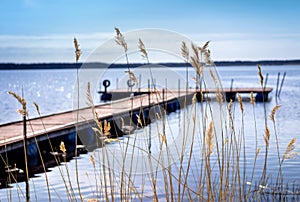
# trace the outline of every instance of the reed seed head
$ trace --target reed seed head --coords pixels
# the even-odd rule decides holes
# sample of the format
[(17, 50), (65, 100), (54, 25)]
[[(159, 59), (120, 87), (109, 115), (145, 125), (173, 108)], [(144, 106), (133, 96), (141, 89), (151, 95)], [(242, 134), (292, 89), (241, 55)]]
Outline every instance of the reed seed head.
[(183, 40), (181, 48), (181, 54), (182, 56), (185, 60), (187, 63), (189, 60), (189, 51), (185, 42)]
[(265, 131), (264, 140), (267, 147), (269, 146), (270, 132), (267, 126), (266, 125)]
[(127, 44), (124, 37), (121, 32), (116, 26), (115, 28), (116, 34), (115, 41), (116, 43), (122, 47), (123, 47), (124, 51), (127, 52), (128, 50)]
[(244, 110), (243, 105), (242, 98), (240, 94), (238, 94), (238, 100), (240, 107), (240, 108), (243, 114)]
[(295, 146), (296, 138), (293, 138), (289, 143), (283, 156), (283, 161), (287, 159), (290, 159), (297, 155), (297, 152), (293, 152), (295, 148)]
[(140, 37), (139, 40), (139, 48), (143, 58), (149, 59), (148, 58), (148, 54), (146, 50), (145, 46), (142, 40), (141, 39)]
[(258, 65), (258, 74), (260, 78), (260, 84), (262, 88), (263, 86), (263, 84), (264, 78), (262, 74), (260, 65)]
[(222, 93), (220, 89), (219, 88), (216, 94), (217, 101), (218, 101), (221, 106), (223, 103), (223, 97)]
[(276, 105), (272, 110), (270, 115), (270, 119), (274, 122), (275, 122), (275, 114), (277, 110), (282, 106), (280, 105)]
[(205, 136), (205, 143), (207, 150), (207, 155), (210, 156), (213, 152), (214, 146), (215, 148), (214, 139), (213, 124), (212, 120), (209, 124), (208, 128), (206, 129)]
[(125, 73), (127, 73), (129, 77), (130, 80), (135, 83), (138, 84), (138, 81), (135, 75), (132, 71), (128, 70), (126, 70)]
[(230, 101), (228, 105), (228, 110), (230, 114), (232, 111), (232, 106), (233, 102), (231, 98)]
[(200, 51), (201, 53), (202, 51), (202, 53), (206, 51), (209, 45), (210, 41), (209, 41), (205, 42), (205, 44), (203, 46), (198, 48)]
[(65, 145), (63, 141), (61, 141), (60, 146), (60, 151), (62, 151), (65, 155), (66, 151)]
[(254, 106), (255, 105), (255, 101), (254, 94), (252, 91), (250, 94), (250, 103)]
[(23, 109), (18, 109), (17, 111), (20, 115), (25, 116), (29, 115), (28, 114), (28, 111), (27, 111)]
[(109, 121), (108, 123), (105, 119), (104, 122), (104, 135), (107, 136), (111, 133), (110, 132), (111, 126)]
[(95, 166), (95, 159), (93, 155), (90, 155), (90, 160), (93, 166), (94, 168)]
[(25, 102), (26, 105), (26, 103), (25, 99), (21, 98), (22, 97), (17, 94), (17, 93), (10, 91), (7, 93), (11, 95), (16, 99), (17, 99), (17, 100), (22, 106)]
[(163, 143), (167, 144), (167, 140), (165, 136), (166, 135), (164, 135), (160, 133), (159, 134), (160, 138)]
[(195, 92), (192, 98), (192, 105), (195, 105), (197, 101), (197, 94)]
[(74, 41), (75, 51), (75, 56), (76, 62), (78, 62), (80, 57), (82, 53), (80, 49), (79, 48), (80, 45), (79, 44), (76, 38), (77, 37), (74, 37)]
[(138, 121), (138, 125), (139, 123), (142, 128), (143, 126), (143, 124), (141, 119), (139, 115), (137, 113), (136, 116)]
[(213, 65), (214, 62), (212, 61), (211, 57), (211, 53), (209, 49), (208, 48), (205, 52), (204, 50), (203, 56), (204, 54), (204, 63), (207, 65)]
[(40, 116), (40, 112), (39, 105), (35, 102), (33, 102), (34, 107), (35, 105), (36, 110)]

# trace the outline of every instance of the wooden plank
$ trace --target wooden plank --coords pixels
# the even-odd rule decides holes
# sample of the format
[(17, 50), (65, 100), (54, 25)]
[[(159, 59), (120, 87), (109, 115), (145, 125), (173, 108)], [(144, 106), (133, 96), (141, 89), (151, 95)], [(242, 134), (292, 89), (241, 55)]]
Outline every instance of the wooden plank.
[[(257, 93), (261, 93), (266, 92), (264, 93), (269, 93), (274, 89), (270, 87), (266, 87), (266, 88), (225, 88), (221, 89), (221, 92), (225, 92), (246, 93), (252, 93), (250, 92)], [(147, 94), (148, 93), (149, 93), (148, 89), (136, 89), (132, 91), (131, 91), (127, 89), (117, 89), (107, 92), (110, 93), (114, 94), (123, 93), (136, 93), (138, 92)], [(214, 88), (207, 88), (199, 90), (198, 88), (197, 92), (203, 91), (201, 92), (205, 93), (216, 93), (220, 91), (220, 89)], [(166, 93), (167, 92), (169, 93), (173, 92), (178, 93), (176, 92), (185, 93), (186, 91), (187, 90), (180, 89), (167, 89)], [(188, 89), (188, 93), (193, 93), (196, 91), (193, 89)], [(157, 92), (162, 93), (162, 90), (157, 90)], [(152, 93), (156, 91), (151, 90), (151, 94)], [(103, 92), (98, 92), (101, 93)]]
[[(48, 133), (62, 130), (73, 127), (78, 123), (76, 119), (76, 112), (72, 111), (68, 111), (66, 112), (60, 113), (46, 116), (39, 118), (30, 119), (27, 124), (27, 137), (30, 138), (37, 136), (44, 135)], [(143, 107), (149, 106), (149, 95), (140, 95), (142, 96), (137, 96), (114, 101), (103, 105), (99, 105), (95, 107), (100, 119), (102, 120), (112, 116), (115, 114), (125, 113), (138, 108)], [(9, 144), (21, 141), (23, 140), (23, 125), (22, 121), (21, 121), (8, 124), (0, 125), (0, 147), (4, 146), (5, 144)], [(150, 98), (150, 102), (153, 104), (158, 104), (163, 102), (163, 96), (165, 101), (169, 101), (176, 98), (194, 94), (196, 90), (190, 89), (188, 91), (175, 89), (170, 91), (169, 89), (163, 92), (162, 90), (152, 91)], [(231, 92), (236, 93), (268, 93), (272, 91), (272, 88), (233, 88), (235, 89), (224, 88), (222, 92), (227, 93)], [(79, 122), (84, 122), (94, 119), (90, 108), (89, 108), (79, 110), (80, 117)], [(204, 93), (215, 93), (219, 91), (219, 89), (206, 89), (201, 91)], [(111, 93), (121, 93), (128, 92), (127, 89), (118, 89), (110, 92)], [(149, 93), (148, 89), (140, 89), (140, 93)], [(201, 92), (198, 89), (197, 92)]]
[[(73, 127), (78, 123), (76, 119), (76, 111), (69, 111), (64, 113), (54, 114), (49, 116), (45, 116), (40, 118), (31, 119), (27, 121), (27, 137), (30, 138), (36, 136), (44, 135), (48, 133), (66, 129), (67, 128)], [(149, 106), (149, 99), (147, 95), (142, 95), (115, 101), (107, 104), (95, 106), (97, 112), (102, 120), (119, 113), (129, 112), (131, 110), (138, 109), (141, 107)], [(22, 121), (9, 124), (0, 125), (0, 147), (20, 141), (23, 141), (23, 125)], [(78, 122), (85, 122), (93, 119), (92, 110), (89, 108), (79, 110), (80, 116)], [(157, 104), (163, 102), (162, 97), (157, 94), (152, 94), (150, 97), (150, 102), (153, 104)], [(177, 95), (166, 93), (165, 96), (165, 101), (174, 99)]]

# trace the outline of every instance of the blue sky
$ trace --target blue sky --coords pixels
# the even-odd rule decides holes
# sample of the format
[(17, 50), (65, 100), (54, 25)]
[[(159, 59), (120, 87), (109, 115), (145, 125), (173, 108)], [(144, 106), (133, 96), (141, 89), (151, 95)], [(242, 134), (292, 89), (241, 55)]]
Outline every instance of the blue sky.
[(248, 60), (271, 59), (300, 59), (300, 26), (298, 21), (300, 13), (300, 0), (274, 0), (270, 1), (264, 0), (235, 1), (231, 0), (227, 1), (190, 1), (168, 0), (164, 1), (154, 0), (150, 1), (122, 0), (115, 1), (91, 0), (54, 0), (50, 1), (42, 0), (1, 0), (0, 5), (1, 10), (0, 33), (0, 62), (74, 62), (72, 40), (75, 35), (80, 42), (84, 54), (82, 61), (96, 48), (106, 41), (114, 36), (114, 27), (118, 27), (124, 32), (146, 28), (155, 28), (171, 30), (187, 36), (197, 43), (201, 44), (207, 40), (211, 41), (211, 49), (214, 60)]

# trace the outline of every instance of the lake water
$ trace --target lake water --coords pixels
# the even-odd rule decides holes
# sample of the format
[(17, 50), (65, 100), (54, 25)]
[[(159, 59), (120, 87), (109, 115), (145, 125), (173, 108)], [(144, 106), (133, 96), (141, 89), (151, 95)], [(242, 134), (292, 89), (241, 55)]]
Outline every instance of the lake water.
[[(36, 116), (35, 110), (31, 102), (37, 102), (43, 115), (55, 113), (73, 109), (73, 104), (74, 91), (76, 84), (76, 70), (13, 70), (11, 71), (0, 71), (0, 98), (1, 102), (0, 109), (0, 124), (21, 120), (20, 115), (15, 111), (21, 107), (7, 92), (13, 91), (21, 95), (23, 93), (27, 101), (30, 117)], [(268, 76), (267, 87), (273, 87), (273, 91), (270, 95), (270, 102), (264, 103), (257, 103), (255, 106), (255, 115), (258, 138), (258, 147), (264, 148), (264, 142), (263, 137), (265, 120), (264, 111), (265, 106), (268, 116), (275, 105), (280, 103), (281, 107), (276, 113), (277, 131), (280, 144), (280, 153), (283, 154), (287, 145), (293, 137), (297, 138), (295, 145), (295, 151), (300, 153), (300, 132), (299, 128), (300, 122), (300, 66), (263, 66), (262, 71), (265, 77), (268, 72)], [(233, 88), (238, 87), (260, 87), (257, 66), (242, 66), (240, 67), (217, 67), (223, 87), (230, 87), (233, 78)], [(66, 179), (68, 174), (73, 185), (76, 185), (75, 176), (75, 159), (58, 167), (51, 168), (47, 174), (50, 185), (51, 197), (53, 201), (64, 201), (70, 199), (66, 191), (65, 182), (64, 184), (62, 174)], [(100, 198), (104, 196), (98, 196), (94, 187), (100, 182), (94, 179), (100, 176), (100, 170), (95, 170), (90, 161), (90, 157), (91, 153), (81, 155), (78, 159), (79, 177), (81, 188), (84, 198)], [(245, 97), (244, 108), (245, 123), (244, 127), (246, 143), (246, 152), (248, 156), (249, 154), (247, 167), (251, 168), (254, 154), (255, 154), (255, 137), (252, 106)], [(38, 174), (30, 180), (31, 190), (31, 197), (33, 201), (48, 201), (48, 191), (45, 182), (45, 174)], [(300, 186), (300, 177), (299, 172), (300, 166), (300, 162), (299, 158), (286, 160), (283, 165), (284, 183), (293, 184)], [(25, 183), (19, 183), (17, 184), (12, 184), (12, 188), (4, 189), (0, 189), (0, 201), (5, 201), (9, 200), (16, 201), (24, 201)], [(124, 69), (109, 69), (99, 79), (99, 83), (108, 78), (111, 82), (110, 88), (121, 88), (124, 75)], [(268, 124), (270, 128), (271, 132), (269, 160), (268, 162), (270, 170), (278, 165), (276, 145), (272, 123), (268, 119)], [(175, 130), (179, 127), (182, 111), (178, 111), (168, 116), (168, 125)], [(280, 82), (282, 78), (283, 73), (286, 72), (285, 80), (281, 91), (280, 98), (276, 99), (275, 95), (277, 83), (277, 77), (279, 71), (281, 73)], [(164, 200), (163, 175), (162, 173), (157, 183), (159, 186), (158, 195)], [(145, 200), (151, 200), (151, 185), (145, 183), (144, 188), (144, 192)], [(185, 68), (172, 68), (169, 70), (185, 78)], [(234, 106), (236, 113), (235, 118), (238, 124), (241, 122), (241, 116), (238, 112), (240, 106), (235, 101)], [(257, 170), (254, 175), (259, 177), (262, 172), (258, 169), (263, 167), (262, 163), (258, 160)], [(194, 82), (190, 77), (194, 74), (193, 70), (189, 70), (189, 86), (194, 88)], [(166, 78), (165, 83), (168, 87), (179, 85), (170, 83), (170, 78), (161, 73)], [(139, 175), (136, 175), (136, 182), (142, 182), (143, 178)], [(100, 103), (99, 96), (95, 93), (94, 98), (96, 103)], [(194, 153), (201, 152), (200, 146), (195, 146)], [(196, 180), (195, 182), (190, 179), (189, 185), (198, 186)], [(143, 87), (147, 86), (147, 82), (143, 81)], [(116, 174), (116, 178), (120, 178), (122, 174)], [(114, 149), (114, 144), (107, 146)], [(142, 185), (136, 184), (137, 190)], [(191, 167), (197, 170), (196, 164)], [(197, 108), (201, 109), (201, 104), (198, 104)], [(79, 191), (74, 190), (75, 196)], [(94, 177), (95, 173), (99, 176)], [(66, 171), (67, 166), (69, 174)], [(212, 158), (215, 157), (213, 153)], [(272, 186), (271, 179), (270, 186)]]

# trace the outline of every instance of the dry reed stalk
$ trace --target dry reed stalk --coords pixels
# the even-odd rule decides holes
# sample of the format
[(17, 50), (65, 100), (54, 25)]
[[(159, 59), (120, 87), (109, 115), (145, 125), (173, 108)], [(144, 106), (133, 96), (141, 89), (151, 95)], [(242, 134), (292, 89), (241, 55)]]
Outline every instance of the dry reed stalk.
[[(45, 124), (41, 115), (41, 114), (39, 106), (35, 101), (33, 104), (34, 105), (39, 116), (39, 120), (40, 119), (44, 130), (48, 140), (50, 146), (51, 152), (55, 152), (54, 148), (48, 134)], [(68, 194), (68, 197), (70, 197), (70, 192), (65, 178), (63, 174), (62, 168), (58, 165), (60, 165), (60, 162), (57, 156), (55, 154), (54, 157), (56, 164), (57, 164), (60, 175), (61, 176), (65, 186), (66, 190)], [(33, 132), (33, 129), (32, 130)]]
[[(77, 82), (77, 105), (76, 120), (78, 124), (79, 118), (79, 69), (77, 66), (76, 70)], [(75, 50), (75, 60), (77, 64), (79, 60), (82, 53), (79, 47), (80, 46), (76, 37), (74, 37), (74, 41), (73, 39)], [(81, 192), (79, 180), (78, 163), (78, 159), (76, 158), (75, 160), (76, 174), (76, 180), (77, 186), (81, 201), (83, 200)], [(75, 143), (75, 148), (77, 147), (78, 141), (78, 134), (76, 134)], [(78, 153), (77, 154), (77, 149), (75, 149), (75, 155), (77, 158)]]
[(272, 110), (270, 116), (271, 121), (272, 119), (273, 124), (274, 132), (276, 140), (276, 146), (278, 158), (278, 162), (279, 166), (277, 179), (276, 181), (277, 185), (280, 179), (280, 184), (284, 183), (283, 182), (282, 170), (281, 165), (281, 158), (280, 153), (279, 140), (276, 127), (275, 120), (275, 115), (276, 111), (280, 108), (280, 105), (276, 105)]
[[(154, 176), (154, 172), (151, 157), (151, 144), (150, 135), (149, 133), (148, 152), (148, 158), (151, 172), (150, 175), (151, 184), (153, 189), (153, 195), (154, 195), (153, 199), (154, 201), (158, 201), (157, 191), (156, 184), (156, 177)], [(154, 80), (151, 67), (149, 65), (150, 76), (151, 82), (153, 86), (154, 89), (153, 90), (149, 89), (152, 87), (149, 87), (148, 91), (152, 96), (156, 96), (156, 98), (157, 102), (160, 98), (160, 93), (156, 87), (154, 83), (155, 83)], [(148, 64), (150, 64), (149, 56), (144, 43), (143, 42), (141, 38), (139, 38), (138, 46), (141, 53), (143, 59), (146, 59)], [(139, 115), (136, 115), (138, 119), (138, 123), (139, 123), (141, 127), (146, 126), (146, 121), (144, 117), (143, 119), (144, 121), (144, 125)], [(143, 118), (144, 116), (144, 112), (141, 108), (140, 113), (142, 113), (143, 114)], [(150, 99), (150, 94), (149, 97), (149, 106), (151, 106)], [(141, 99), (141, 107), (142, 105), (142, 97)], [(122, 119), (122, 123), (124, 123), (123, 117)], [(155, 116), (159, 116), (158, 114)]]
[(70, 192), (69, 196), (71, 200), (75, 200), (76, 198), (76, 197), (72, 184), (69, 170), (68, 165), (67, 163), (66, 165), (67, 159), (67, 151), (65, 145), (63, 141), (62, 140), (59, 146), (60, 150), (61, 151), (63, 152), (63, 156), (65, 164), (65, 165), (67, 176), (69, 183), (69, 187), (71, 191)]
[(14, 92), (10, 91), (7, 93), (11, 95), (22, 105), (22, 109), (17, 110), (18, 113), (22, 113), (21, 114), (23, 118), (23, 144), (25, 163), (25, 170), (26, 178), (25, 182), (26, 190), (26, 201), (29, 201), (30, 199), (30, 194), (29, 175), (28, 165), (27, 142), (27, 116), (25, 115), (29, 114), (27, 112), (27, 104), (25, 98), (20, 96)]
[(213, 179), (211, 165), (211, 161), (210, 157), (213, 152), (215, 146), (214, 139), (213, 124), (212, 120), (209, 124), (209, 125), (205, 132), (205, 171), (206, 185), (208, 201), (212, 200), (213, 201), (215, 200), (215, 196), (213, 186)]

